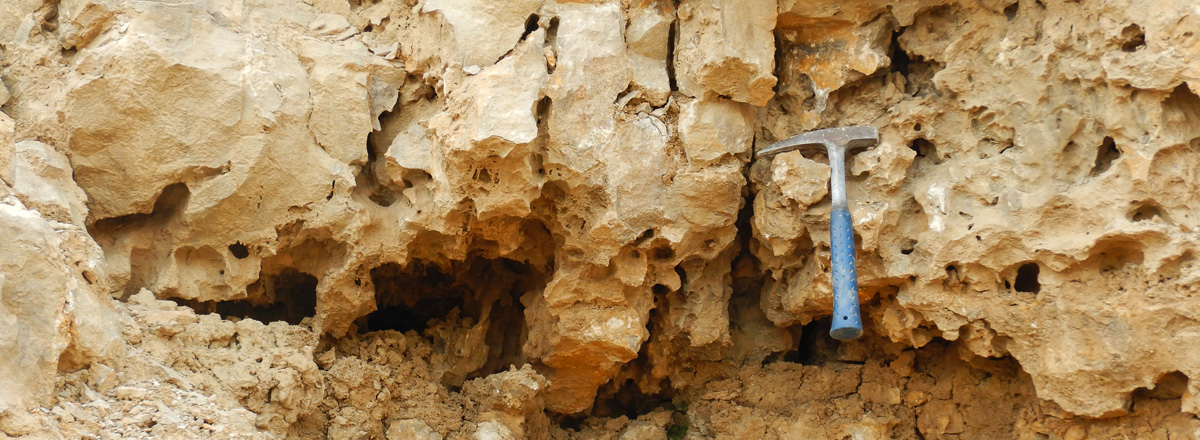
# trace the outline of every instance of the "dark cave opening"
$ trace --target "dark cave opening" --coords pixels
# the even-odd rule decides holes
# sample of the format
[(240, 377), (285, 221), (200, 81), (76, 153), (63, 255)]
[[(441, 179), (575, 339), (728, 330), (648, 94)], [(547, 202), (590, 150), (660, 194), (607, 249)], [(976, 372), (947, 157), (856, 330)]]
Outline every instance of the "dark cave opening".
[(412, 330), (423, 332), (429, 325), (429, 321), (446, 318), (456, 308), (460, 310), (464, 307), (464, 299), (473, 295), (468, 287), (438, 266), (419, 261), (404, 267), (395, 263), (386, 263), (369, 271), (375, 288), (376, 311), (370, 313), (359, 327), (359, 333), (384, 330), (394, 330), (403, 333)]
[(1040, 293), (1040, 283), (1039, 281), (1040, 267), (1037, 263), (1027, 263), (1019, 266), (1013, 286), (1017, 292), (1034, 293)]
[(200, 313), (217, 313), (223, 318), (252, 319), (265, 323), (280, 321), (299, 326), (303, 320), (316, 315), (316, 290), (319, 280), (314, 276), (288, 267), (277, 275), (264, 275), (246, 290), (251, 291), (263, 291), (261, 298), (267, 298), (267, 301), (234, 300), (230, 301), (206, 301), (176, 300), (182, 305), (188, 306)]
[(837, 350), (841, 343), (829, 335), (829, 330), (832, 324), (832, 317), (826, 317), (814, 320), (803, 326), (798, 346), (795, 351), (787, 353), (784, 357), (784, 361), (808, 365), (822, 365), (828, 362), (836, 360)]
[(616, 417), (625, 416), (631, 419), (636, 419), (640, 416), (649, 413), (658, 408), (670, 405), (674, 397), (674, 389), (669, 384), (669, 380), (664, 380), (658, 392), (646, 392), (634, 379), (630, 378), (620, 383), (611, 394), (599, 394), (588, 417)]
[(229, 250), (234, 257), (238, 259), (246, 259), (249, 255), (249, 251), (247, 247), (239, 241), (232, 244), (228, 246)]
[(892, 33), (890, 48), (891, 48), (891, 64), (889, 68), (890, 71), (899, 73), (901, 75), (907, 77), (910, 71), (910, 65), (912, 61), (909, 55), (902, 47), (899, 41), (899, 37), (905, 29), (901, 29)]
[[(520, 366), (526, 362), (522, 347), (527, 337), (524, 307), (520, 300), (525, 293), (541, 289), (545, 284), (545, 275), (529, 263), (505, 258), (490, 259), (475, 255), (463, 261), (454, 261), (441, 265), (418, 259), (407, 264), (385, 263), (369, 271), (375, 292), (376, 310), (358, 320), (357, 329), (360, 334), (381, 331), (416, 332), (435, 339), (435, 344), (452, 344), (454, 339), (466, 333), (466, 329), (483, 325), (485, 347), (472, 346), (485, 351), (486, 359), (480, 367), (464, 374), (452, 382), (490, 374), (507, 369), (511, 365)], [(466, 357), (471, 353), (455, 353)]]
[(1097, 154), (1093, 167), (1088, 175), (1094, 177), (1102, 174), (1110, 168), (1114, 161), (1120, 158), (1121, 152), (1112, 137), (1105, 137), (1097, 150)]

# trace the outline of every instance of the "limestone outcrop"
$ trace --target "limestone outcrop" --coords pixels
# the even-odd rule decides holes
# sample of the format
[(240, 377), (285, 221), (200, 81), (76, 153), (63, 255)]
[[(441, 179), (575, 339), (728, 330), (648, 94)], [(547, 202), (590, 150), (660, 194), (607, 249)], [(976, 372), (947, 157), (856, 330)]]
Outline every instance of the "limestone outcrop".
[[(656, 439), (683, 429), (718, 437), (736, 425), (752, 438), (839, 435), (892, 438), (970, 433), (966, 378), (997, 374), (1003, 382), (985, 390), (1022, 405), (1040, 398), (1037, 414), (1013, 414), (1034, 429), (1074, 431), (1070, 417), (1176, 420), (1174, 414), (1200, 414), (1200, 361), (1190, 348), (1200, 342), (1200, 234), (1200, 66), (1200, 13), (1186, 3), (1170, 1), (645, 1), (610, 2), (403, 0), (226, 1), (22, 0), (0, 5), (0, 304), (0, 393), (0, 432), (35, 432), (16, 408), (61, 408), (55, 419), (86, 432), (84, 409), (59, 405), (50, 391), (98, 402), (134, 401), (134, 391), (95, 388), (109, 373), (129, 371), (128, 387), (149, 387), (156, 375), (196, 374), (155, 398), (221, 403), (222, 416), (174, 413), (181, 434), (197, 435), (216, 419), (238, 433), (390, 438), (535, 438), (550, 431)], [(756, 161), (754, 151), (804, 130), (860, 124), (879, 128), (881, 143), (847, 163), (866, 339), (837, 346), (818, 337), (830, 309), (828, 160), (795, 152)], [(746, 395), (780, 381), (803, 379), (848, 391), (805, 409), (891, 415), (816, 431), (779, 418), (781, 403)], [(391, 374), (419, 378), (419, 389), (386, 382)], [(426, 406), (436, 417), (393, 400), (399, 396)], [(1148, 399), (1165, 402), (1149, 414), (1134, 408)], [(931, 378), (954, 380), (955, 393), (936, 387)], [(939, 366), (914, 374), (914, 357)]]
[[(865, 22), (850, 35), (834, 34), (815, 47), (802, 30), (786, 53), (796, 53), (795, 73), (781, 72), (781, 78), (810, 77), (813, 89), (779, 93), (780, 113), (762, 117), (765, 141), (825, 125), (856, 123), (880, 126), (882, 145), (853, 159), (849, 189), (860, 247), (860, 295), (879, 333), (918, 347), (937, 337), (961, 341), (978, 356), (1013, 356), (1032, 377), (1040, 395), (1075, 413), (1099, 417), (1127, 411), (1131, 392), (1178, 370), (1190, 378), (1192, 318), (1198, 311), (1187, 299), (1197, 287), (1193, 262), (1197, 241), (1194, 206), (1200, 189), (1186, 179), (1200, 163), (1197, 78), (1182, 68), (1140, 72), (1135, 86), (1122, 67), (1139, 59), (1158, 59), (1148, 65), (1174, 65), (1170, 36), (1181, 13), (1167, 2), (1142, 10), (1123, 24), (1085, 24), (1066, 17), (1088, 17), (1082, 4), (1020, 4), (999, 8), (947, 5), (919, 14), (897, 35), (890, 70), (825, 99), (804, 53), (820, 45), (861, 47), (864, 59), (887, 50), (887, 38), (862, 38)], [(773, 164), (754, 165), (750, 175), (761, 189), (755, 201), (756, 254), (774, 276), (764, 294), (767, 313), (776, 324), (804, 323), (829, 309), (827, 204), (812, 200), (824, 183), (790, 170), (825, 166), (785, 154)], [(1196, 408), (1193, 393), (1188, 393), (1183, 407)]]
[(83, 224), (87, 209), (82, 191), (71, 179), (71, 167), (65, 156), (35, 139), (13, 144), (13, 121), (0, 113), (0, 235), (6, 243), (0, 251), (0, 354), (5, 360), (0, 363), (0, 414), (49, 403), (57, 373), (77, 370), (95, 363), (120, 366), (124, 358), (125, 346), (121, 336), (121, 327), (104, 283), (104, 267), (101, 249), (85, 230)]

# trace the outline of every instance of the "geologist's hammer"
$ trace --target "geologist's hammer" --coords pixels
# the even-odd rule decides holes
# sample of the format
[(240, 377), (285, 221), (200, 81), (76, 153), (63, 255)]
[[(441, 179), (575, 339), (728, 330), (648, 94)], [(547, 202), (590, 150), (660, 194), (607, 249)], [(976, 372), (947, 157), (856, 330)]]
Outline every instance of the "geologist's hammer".
[(831, 169), (830, 181), (832, 204), (830, 223), (830, 239), (833, 287), (833, 323), (829, 332), (833, 338), (844, 341), (858, 338), (862, 333), (862, 323), (858, 300), (855, 247), (851, 218), (846, 198), (845, 171), (845, 159), (850, 154), (876, 146), (878, 142), (878, 130), (873, 126), (852, 126), (823, 129), (804, 133), (775, 143), (756, 153), (761, 157), (769, 157), (785, 152), (823, 147), (826, 151)]

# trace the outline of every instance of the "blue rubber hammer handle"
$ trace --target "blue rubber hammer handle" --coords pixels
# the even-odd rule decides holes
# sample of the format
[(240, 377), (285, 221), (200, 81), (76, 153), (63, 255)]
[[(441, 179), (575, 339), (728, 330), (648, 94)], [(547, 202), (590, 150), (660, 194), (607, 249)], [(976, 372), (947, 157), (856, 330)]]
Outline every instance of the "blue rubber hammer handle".
[(833, 322), (829, 333), (833, 338), (844, 341), (858, 338), (863, 332), (858, 297), (855, 246), (850, 212), (844, 208), (832, 210), (830, 227), (833, 291)]

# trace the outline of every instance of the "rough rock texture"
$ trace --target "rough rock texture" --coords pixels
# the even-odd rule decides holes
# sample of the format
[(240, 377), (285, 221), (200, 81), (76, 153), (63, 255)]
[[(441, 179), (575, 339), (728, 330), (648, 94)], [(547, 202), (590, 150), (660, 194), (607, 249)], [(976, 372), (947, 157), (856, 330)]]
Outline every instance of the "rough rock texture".
[[(1176, 371), (1193, 377), (1191, 346), (1198, 312), (1190, 298), (1200, 286), (1193, 263), (1197, 246), (1195, 202), (1200, 189), (1187, 179), (1200, 163), (1200, 101), (1195, 92), (1200, 79), (1175, 57), (1198, 48), (1177, 25), (1198, 20), (1169, 1), (1135, 8), (1126, 20), (1092, 21), (1089, 3), (1017, 3), (1010, 5), (948, 5), (917, 14), (895, 39), (898, 47), (890, 69), (830, 95), (827, 112), (815, 77), (810, 92), (799, 86), (782, 92), (763, 120), (766, 141), (823, 125), (862, 123), (880, 126), (882, 145), (850, 161), (852, 213), (860, 240), (860, 293), (878, 333), (919, 347), (934, 338), (963, 341), (977, 356), (1012, 356), (1032, 378), (1039, 395), (1074, 413), (1099, 417), (1127, 412), (1131, 392)], [(803, 323), (829, 309), (827, 205), (788, 194), (815, 185), (803, 177), (772, 179), (770, 163), (752, 167), (753, 180), (762, 187), (755, 202), (756, 254), (773, 276), (765, 293), (767, 313), (775, 324)], [(801, 31), (785, 53), (784, 79), (807, 76), (808, 37)], [(825, 44), (859, 46), (864, 54), (887, 52), (888, 38), (874, 38), (875, 47), (860, 45), (862, 37), (833, 35)], [(1184, 398), (1184, 408), (1197, 409), (1195, 384)], [(808, 116), (799, 118), (783, 116), (794, 111)]]
[(62, 154), (37, 141), (24, 141), (13, 144), (12, 120), (0, 114), (0, 184), (0, 234), (6, 243), (0, 249), (0, 336), (0, 388), (0, 413), (48, 403), (56, 373), (72, 371), (96, 362), (120, 367), (126, 349), (120, 336), (120, 328), (103, 283), (102, 251), (83, 229), (82, 221), (87, 211), (82, 192), (71, 179), (70, 165)]
[[(1200, 64), (1200, 9), (1171, 0), (645, 1), (610, 2), (399, 0), (231, 1), (19, 0), (0, 4), (0, 233), (0, 432), (5, 435), (356, 438), (929, 438), (1194, 436), (1200, 424), (1199, 358), (1200, 220)], [(830, 310), (827, 163), (795, 153), (754, 161), (754, 150), (804, 130), (856, 124), (878, 127), (880, 146), (850, 158), (848, 185), (857, 238), (865, 339), (840, 345), (822, 337)]]

